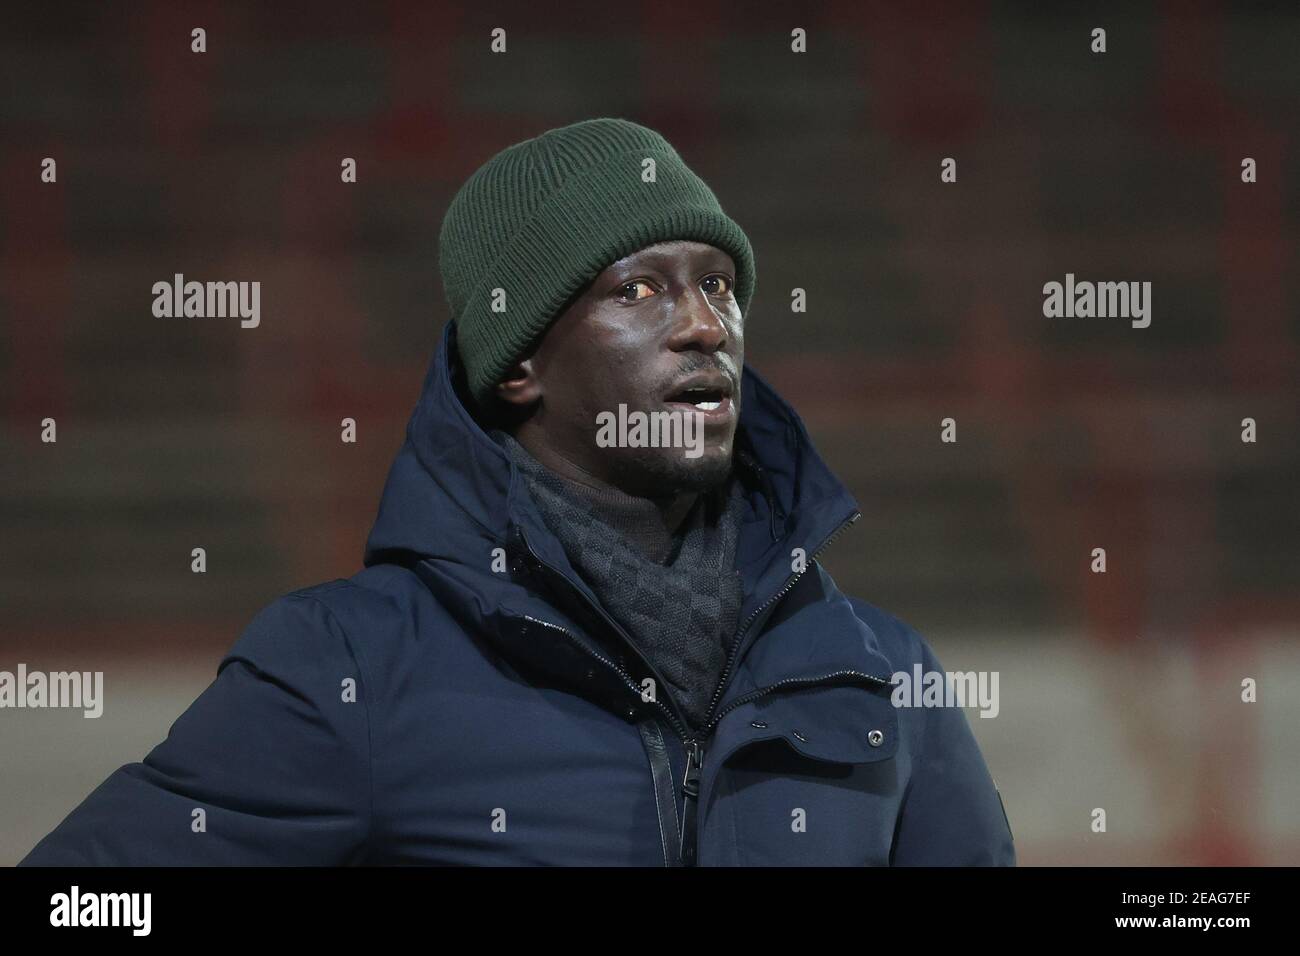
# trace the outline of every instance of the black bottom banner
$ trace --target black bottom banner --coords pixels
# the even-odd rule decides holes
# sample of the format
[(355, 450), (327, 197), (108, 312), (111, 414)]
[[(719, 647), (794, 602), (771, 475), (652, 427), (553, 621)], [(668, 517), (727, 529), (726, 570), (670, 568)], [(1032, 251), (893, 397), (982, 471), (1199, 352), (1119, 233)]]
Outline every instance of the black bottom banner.
[(1011, 941), (1102, 936), (1143, 941), (1205, 939), (1232, 945), (1244, 933), (1283, 928), (1296, 872), (1289, 868), (1180, 869), (908, 869), (852, 871), (827, 869), (661, 870), (409, 869), (405, 868), (311, 869), (32, 869), (0, 872), (0, 913), (7, 940), (75, 935), (79, 944), (155, 939), (173, 942), (376, 942), (376, 931), (416, 935), (456, 928), (464, 932), (540, 934), (539, 942), (566, 928), (591, 932), (608, 922), (630, 942), (663, 928), (676, 935), (696, 922), (707, 930), (769, 933), (774, 922), (827, 935), (858, 931), (887, 934), (898, 947), (962, 937), (985, 946)]

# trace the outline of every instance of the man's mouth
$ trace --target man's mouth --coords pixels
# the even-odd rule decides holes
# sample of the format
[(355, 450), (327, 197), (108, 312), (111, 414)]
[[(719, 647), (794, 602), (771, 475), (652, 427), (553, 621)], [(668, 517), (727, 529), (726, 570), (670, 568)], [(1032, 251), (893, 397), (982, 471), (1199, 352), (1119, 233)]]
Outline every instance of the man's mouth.
[(668, 399), (669, 404), (688, 405), (705, 412), (717, 410), (729, 398), (719, 390), (709, 389), (690, 389), (676, 394)]
[(707, 420), (720, 420), (731, 417), (732, 411), (732, 386), (730, 380), (720, 373), (706, 373), (690, 377), (677, 385), (665, 398), (665, 403), (670, 406), (675, 406), (683, 410), (693, 410), (704, 414)]

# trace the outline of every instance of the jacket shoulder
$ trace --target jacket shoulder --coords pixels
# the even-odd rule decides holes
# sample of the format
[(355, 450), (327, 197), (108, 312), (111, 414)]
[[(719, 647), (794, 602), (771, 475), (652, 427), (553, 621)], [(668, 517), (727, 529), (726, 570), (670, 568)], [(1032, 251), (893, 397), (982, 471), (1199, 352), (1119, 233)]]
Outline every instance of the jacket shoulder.
[(445, 639), (464, 630), (449, 610), (411, 569), (396, 564), (376, 564), (347, 578), (340, 578), (296, 590), (285, 595), (266, 609), (274, 614), (276, 608), (296, 609), (299, 619), (306, 613), (318, 628), (328, 629), (351, 650), (361, 667), (378, 679), (414, 655), (427, 652), (435, 643), (441, 654), (456, 644)]
[(299, 668), (312, 661), (354, 659), (363, 670), (367, 668), (366, 657), (378, 650), (378, 635), (395, 632), (412, 617), (407, 605), (411, 599), (402, 587), (391, 584), (405, 569), (387, 566), (382, 573), (371, 574), (372, 568), (350, 579), (340, 578), (308, 586), (281, 595), (260, 608), (222, 661), (222, 668), (236, 658), (271, 672), (284, 667)]
[(222, 668), (232, 660), (241, 659), (259, 666), (275, 661), (283, 662), (318, 658), (323, 654), (346, 652), (346, 636), (339, 628), (328, 606), (319, 599), (317, 592), (330, 586), (317, 585), (283, 594), (261, 607), (245, 627), (222, 661)]
[(856, 616), (872, 630), (879, 640), (881, 649), (896, 669), (904, 669), (914, 663), (927, 663), (933, 660), (933, 652), (920, 632), (904, 620), (872, 603), (849, 595), (848, 599)]

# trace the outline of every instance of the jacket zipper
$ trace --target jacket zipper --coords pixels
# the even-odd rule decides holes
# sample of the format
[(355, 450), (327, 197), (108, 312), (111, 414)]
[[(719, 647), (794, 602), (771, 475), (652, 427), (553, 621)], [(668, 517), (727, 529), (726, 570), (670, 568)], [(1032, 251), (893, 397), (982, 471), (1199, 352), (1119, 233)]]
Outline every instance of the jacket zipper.
[[(819, 682), (835, 676), (857, 672), (842, 672), (815, 679), (788, 679), (745, 696), (710, 718), (719, 702), (730, 677), (731, 670), (748, 630), (764, 611), (776, 603), (791, 590), (813, 562), (840, 534), (859, 520), (862, 514), (856, 511), (843, 522), (809, 555), (803, 568), (790, 576), (780, 590), (752, 612), (735, 637), (721, 676), (706, 714), (705, 724), (696, 736), (683, 738), (686, 749), (687, 761), (683, 781), (683, 807), (681, 840), (679, 856), (684, 866), (695, 866), (697, 854), (696, 835), (699, 791), (702, 767), (705, 750), (700, 738), (707, 739), (716, 725), (726, 713), (783, 685), (804, 682)], [(878, 681), (873, 675), (857, 675)]]
[(679, 859), (682, 866), (692, 866), (696, 864), (697, 847), (694, 835), (697, 828), (696, 816), (697, 810), (704, 748), (697, 738), (685, 742), (687, 761), (682, 787), (683, 793), (683, 807), (681, 841), (679, 847)]
[[(743, 642), (744, 637), (750, 627), (761, 614), (788, 593), (820, 554), (837, 538), (860, 519), (861, 513), (856, 511), (842, 523), (808, 556), (804, 568), (792, 574), (778, 592), (753, 611), (737, 633), (706, 715), (706, 728), (711, 727), (709, 716), (717, 705), (725, 689), (734, 662)], [(733, 708), (728, 707), (724, 714)], [(715, 721), (723, 715), (719, 714)]]

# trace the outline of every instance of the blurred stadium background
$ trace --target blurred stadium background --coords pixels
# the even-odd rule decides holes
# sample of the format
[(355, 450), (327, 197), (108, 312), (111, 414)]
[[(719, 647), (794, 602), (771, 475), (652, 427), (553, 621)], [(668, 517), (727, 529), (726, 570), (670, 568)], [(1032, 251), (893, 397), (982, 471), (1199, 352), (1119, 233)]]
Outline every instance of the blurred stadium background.
[[(752, 237), (759, 267), (746, 355), (800, 410), (823, 454), (858, 495), (865, 517), (824, 558), (842, 587), (905, 618), (929, 638), (947, 669), (1000, 670), (1001, 714), (970, 721), (1006, 803), (1022, 864), (1300, 863), (1300, 459), (1297, 442), (1300, 11), (1292, 4), (1139, 3), (1047, 17), (1036, 4), (724, 3), (702, 0), (624, 4), (233, 5), (227, 2), (7, 7), (0, 46), (0, 668), (104, 670), (108, 703), (98, 721), (65, 711), (0, 710), (0, 864), (13, 864), (115, 767), (143, 757), (202, 688), (254, 612), (287, 590), (355, 572), (381, 488), (446, 313), (436, 269), (436, 236), (448, 199), (476, 165), (507, 144), (584, 117), (621, 115), (662, 130)], [(1081, 278), (1153, 282), (1153, 324), (1139, 331), (1121, 319), (1044, 319), (1041, 286), (1069, 272)], [(262, 322), (154, 319), (150, 286), (179, 272), (190, 278), (262, 281)], [(43, 157), (58, 158), (58, 185), (38, 181)], [(339, 183), (343, 156), (357, 158), (359, 183)], [(343, 416), (358, 420), (358, 444), (338, 441)], [(1108, 573), (1089, 573), (1091, 548), (1107, 548)], [(939, 161), (958, 159), (958, 183), (940, 184)], [(508, 54), (488, 52), (490, 30), (507, 29)], [(958, 420), (958, 444), (938, 442), (944, 416)], [(1092, 27), (1108, 29), (1108, 53), (1089, 52)], [(791, 288), (807, 289), (808, 313), (790, 314)], [(1259, 703), (1240, 702), (1241, 678), (1258, 680)], [(39, 442), (44, 417), (58, 419), (58, 444)], [(792, 28), (808, 30), (808, 53), (789, 52)], [(192, 27), (207, 29), (208, 53), (190, 53)], [(207, 574), (189, 572), (194, 546), (207, 548)], [(1089, 831), (1092, 808), (1107, 809), (1108, 833)], [(1242, 418), (1258, 421), (1258, 443), (1240, 441)], [(1257, 159), (1258, 183), (1239, 180), (1245, 156)]]

